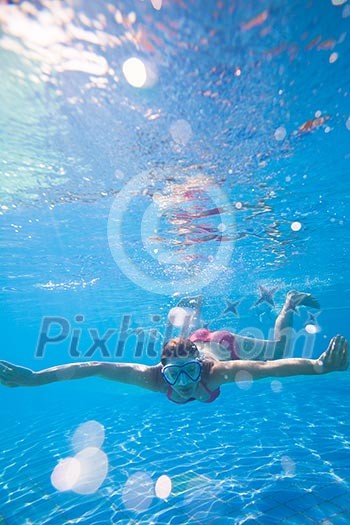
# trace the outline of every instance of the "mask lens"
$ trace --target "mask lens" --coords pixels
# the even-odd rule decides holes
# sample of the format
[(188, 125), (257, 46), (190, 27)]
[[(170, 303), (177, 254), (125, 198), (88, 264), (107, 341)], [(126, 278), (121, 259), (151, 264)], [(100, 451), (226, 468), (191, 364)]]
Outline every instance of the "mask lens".
[(196, 382), (199, 378), (201, 374), (201, 365), (199, 361), (192, 361), (182, 365), (167, 365), (163, 368), (162, 373), (165, 379), (170, 385), (174, 385), (178, 380), (181, 374), (182, 383)]
[(163, 372), (164, 377), (169, 384), (174, 384), (177, 380), (181, 370), (181, 367), (176, 366), (172, 365), (167, 365), (169, 366), (164, 367)]
[(201, 366), (199, 362), (197, 361), (193, 361), (183, 366), (183, 372), (193, 381), (197, 381), (200, 375), (201, 371)]

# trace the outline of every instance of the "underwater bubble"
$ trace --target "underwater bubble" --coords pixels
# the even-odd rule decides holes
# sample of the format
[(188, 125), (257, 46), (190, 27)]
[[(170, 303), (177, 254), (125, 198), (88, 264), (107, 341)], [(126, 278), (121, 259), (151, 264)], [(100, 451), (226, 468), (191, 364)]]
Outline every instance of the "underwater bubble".
[(77, 482), (73, 485), (72, 490), (79, 494), (92, 494), (96, 492), (105, 480), (108, 472), (108, 459), (106, 454), (98, 448), (94, 447), (87, 447), (76, 455), (75, 458), (80, 464), (80, 473)]
[(72, 439), (72, 447), (75, 452), (78, 452), (83, 449), (87, 447), (93, 447), (100, 448), (104, 441), (105, 437), (105, 433), (104, 426), (98, 422), (94, 420), (89, 421), (84, 423), (79, 426), (74, 433)]
[(158, 498), (166, 500), (169, 496), (171, 492), (172, 488), (172, 483), (170, 478), (166, 475), (161, 475), (156, 482), (155, 487), (155, 491), (156, 495)]
[(80, 463), (77, 459), (72, 457), (68, 457), (60, 461), (54, 469), (51, 475), (51, 482), (54, 487), (59, 491), (66, 491), (71, 489), (75, 485), (79, 478), (81, 472), (81, 468)]
[(277, 128), (274, 134), (275, 138), (277, 141), (281, 141), (284, 140), (287, 134), (286, 128), (282, 126), (278, 128)]
[(147, 510), (151, 504), (154, 496), (154, 489), (153, 482), (150, 476), (143, 472), (137, 472), (129, 477), (123, 488), (122, 495), (123, 504), (127, 510), (137, 512), (143, 512)]
[(248, 390), (251, 388), (253, 381), (252, 376), (249, 372), (244, 370), (239, 370), (235, 375), (235, 382), (238, 388), (242, 389), (243, 390)]
[(180, 119), (173, 123), (170, 127), (170, 133), (175, 143), (182, 145), (186, 145), (192, 137), (192, 129), (190, 124), (186, 120)]
[(291, 229), (294, 231), (299, 231), (302, 227), (301, 223), (297, 221), (294, 221), (291, 225)]

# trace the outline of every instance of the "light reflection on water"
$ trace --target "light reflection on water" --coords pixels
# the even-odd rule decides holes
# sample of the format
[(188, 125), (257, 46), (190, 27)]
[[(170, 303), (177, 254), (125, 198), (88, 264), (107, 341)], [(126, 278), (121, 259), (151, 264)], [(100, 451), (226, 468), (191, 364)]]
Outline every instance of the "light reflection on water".
[[(32, 422), (23, 415), (21, 425), (12, 422), (12, 439), (2, 438), (3, 491), (9, 496), (2, 509), (4, 515), (13, 516), (19, 523), (35, 514), (47, 516), (43, 523), (56, 523), (59, 516), (67, 520), (85, 517), (86, 523), (95, 523), (99, 518), (106, 523), (126, 522), (157, 523), (182, 522), (209, 523), (219, 518), (238, 524), (253, 515), (264, 524), (283, 518), (299, 524), (307, 518), (314, 524), (325, 518), (340, 524), (348, 509), (345, 503), (349, 491), (346, 462), (348, 447), (347, 403), (339, 404), (336, 397), (347, 381), (343, 374), (339, 378), (313, 379), (313, 390), (309, 389), (306, 382), (290, 380), (284, 383), (284, 390), (271, 392), (268, 381), (254, 385), (253, 392), (243, 392), (233, 386), (225, 389), (221, 401), (212, 406), (199, 404), (186, 409), (173, 406), (156, 394), (146, 394), (145, 404), (140, 406), (138, 393), (130, 393), (115, 409), (110, 400), (101, 404), (99, 395), (95, 396), (95, 408), (79, 401), (79, 411), (68, 408), (58, 411), (58, 400), (54, 401), (51, 416), (39, 405), (39, 414)], [(69, 436), (78, 423), (91, 418), (97, 419), (105, 428), (106, 440), (102, 447), (108, 458), (109, 471), (103, 484), (95, 494), (82, 497), (69, 491), (59, 494), (50, 484), (51, 470), (59, 458), (66, 457), (71, 450)], [(171, 493), (164, 499), (155, 489), (160, 476), (166, 476), (171, 483)], [(17, 461), (9, 464), (8, 459), (14, 453)], [(28, 504), (40, 500), (39, 508)], [(89, 475), (95, 476), (98, 469), (94, 468)], [(331, 415), (336, 403), (337, 415)], [(129, 417), (131, 405), (133, 418)], [(323, 404), (318, 403), (322, 394)]]

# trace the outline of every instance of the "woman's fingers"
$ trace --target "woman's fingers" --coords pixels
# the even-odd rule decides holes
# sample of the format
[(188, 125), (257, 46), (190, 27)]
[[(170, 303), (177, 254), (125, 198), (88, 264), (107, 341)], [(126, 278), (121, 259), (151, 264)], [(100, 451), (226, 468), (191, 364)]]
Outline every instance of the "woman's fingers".
[(334, 344), (331, 353), (332, 358), (331, 361), (334, 368), (339, 370), (343, 370), (347, 368), (348, 360), (348, 344), (346, 340), (343, 336), (338, 335), (334, 339)]
[(324, 365), (328, 371), (337, 370), (346, 370), (348, 366), (348, 342), (343, 336), (337, 335), (331, 339), (331, 340), (326, 351), (322, 354), (321, 359), (323, 361)]
[(18, 386), (16, 379), (16, 370), (12, 364), (6, 361), (0, 361), (0, 380), (1, 384), (2, 384), (9, 387), (14, 387)]
[(0, 361), (0, 373), (3, 372), (11, 371), (12, 369), (9, 362), (4, 361)]
[(343, 337), (341, 338), (340, 357), (340, 365), (342, 370), (346, 370), (348, 366), (348, 344), (347, 340)]

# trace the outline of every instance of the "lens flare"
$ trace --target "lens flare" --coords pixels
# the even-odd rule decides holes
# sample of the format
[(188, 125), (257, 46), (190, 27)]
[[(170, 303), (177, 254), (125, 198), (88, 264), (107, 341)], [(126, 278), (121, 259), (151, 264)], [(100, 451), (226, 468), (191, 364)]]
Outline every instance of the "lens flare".
[(140, 59), (136, 58), (130, 58), (124, 62), (122, 69), (125, 77), (127, 81), (131, 86), (139, 88), (143, 87), (146, 83), (147, 79), (147, 74), (145, 65)]

